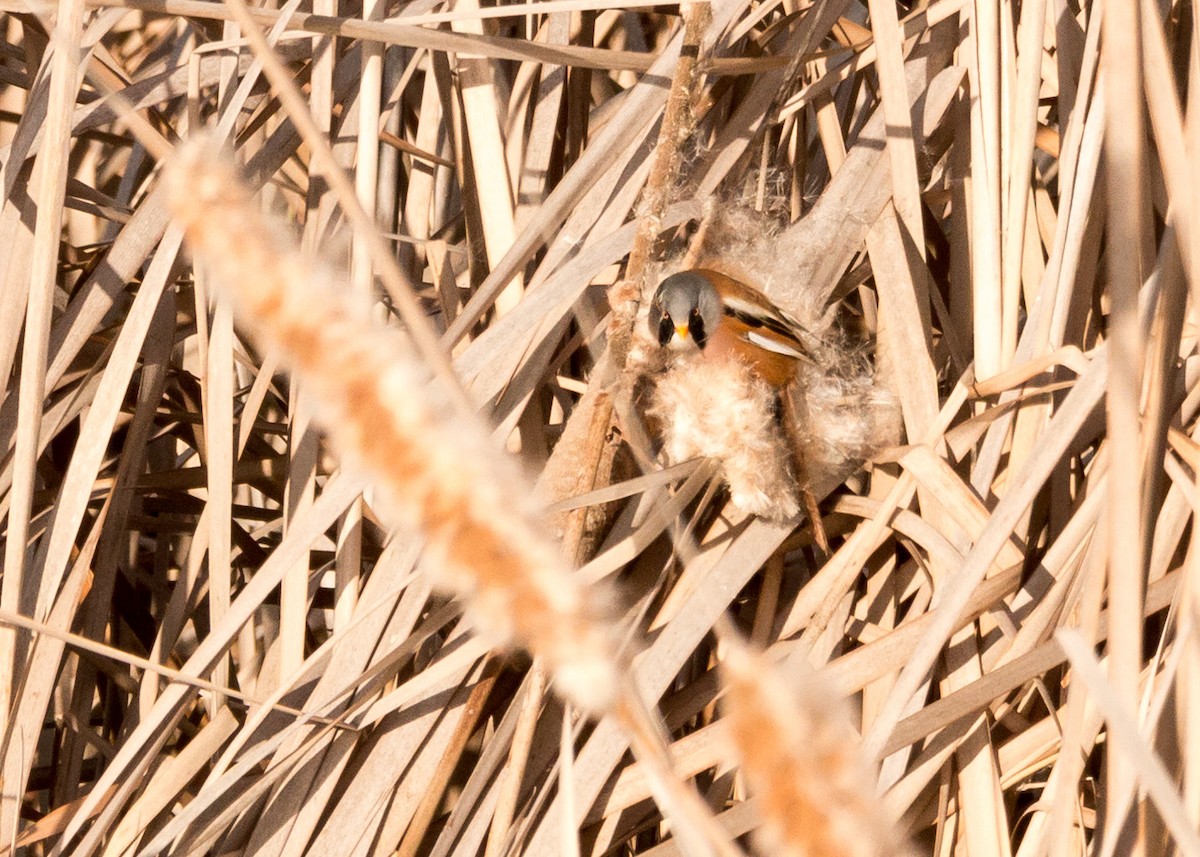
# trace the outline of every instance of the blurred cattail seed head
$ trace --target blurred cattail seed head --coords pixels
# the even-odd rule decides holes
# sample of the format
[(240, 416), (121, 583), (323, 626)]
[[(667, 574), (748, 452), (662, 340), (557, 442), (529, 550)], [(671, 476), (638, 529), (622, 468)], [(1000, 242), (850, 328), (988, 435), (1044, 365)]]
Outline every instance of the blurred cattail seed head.
[(495, 449), (481, 425), (458, 414), (451, 399), (399, 332), (371, 324), (365, 309), (336, 288), (331, 275), (300, 252), (284, 229), (263, 215), (233, 163), (203, 140), (184, 145), (164, 175), (172, 213), (184, 228), (190, 248), (264, 345), (278, 350), (317, 400), (319, 412), (335, 446), (378, 485), (385, 512), (397, 526), (419, 528), (426, 538), (427, 567), (436, 570), (439, 585), (466, 598), (469, 616), (481, 631), (499, 643), (518, 643), (546, 661), (561, 692), (588, 711), (604, 710), (613, 702), (618, 680), (616, 637), (604, 613), (610, 599), (583, 587), (542, 528), (532, 493), (514, 464)]

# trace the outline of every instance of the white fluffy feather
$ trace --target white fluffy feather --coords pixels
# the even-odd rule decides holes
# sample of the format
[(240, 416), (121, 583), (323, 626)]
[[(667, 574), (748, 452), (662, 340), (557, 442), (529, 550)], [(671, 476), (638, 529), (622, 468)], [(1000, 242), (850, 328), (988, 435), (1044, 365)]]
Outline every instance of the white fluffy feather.
[(775, 417), (775, 392), (740, 363), (708, 361), (698, 357), (678, 361), (657, 378), (650, 411), (664, 426), (664, 451), (672, 463), (705, 456), (719, 462), (734, 505), (745, 512), (776, 519), (792, 518), (799, 512), (798, 489), (787, 445)]

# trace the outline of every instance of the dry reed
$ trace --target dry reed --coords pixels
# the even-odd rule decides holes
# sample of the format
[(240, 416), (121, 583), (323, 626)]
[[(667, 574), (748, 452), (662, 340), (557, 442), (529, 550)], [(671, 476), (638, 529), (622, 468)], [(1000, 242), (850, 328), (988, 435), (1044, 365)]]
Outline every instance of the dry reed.
[[(989, 855), (1193, 853), (1200, 816), (1200, 659), (1196, 645), (1198, 412), (1196, 329), (1200, 56), (1193, 3), (723, 0), (677, 7), (559, 0), (524, 5), (309, 2), (247, 8), (238, 0), (76, 0), (53, 5), (0, 0), (0, 500), (4, 556), (0, 614), (0, 854), (490, 855), (655, 854), (797, 849), (830, 826), (784, 832), (794, 805), (831, 820), (881, 795), (915, 853)], [(673, 267), (704, 264), (753, 282), (832, 349), (804, 382), (805, 464), (831, 551), (823, 556), (808, 525), (748, 516), (717, 489), (713, 462), (663, 467), (620, 381), (637, 334), (636, 303)], [(247, 180), (169, 170), (169, 152), (214, 127), (234, 148)], [(211, 287), (225, 281), (283, 326), (248, 343)], [(195, 270), (164, 201), (170, 184), (199, 244)], [(811, 686), (789, 688), (761, 665), (803, 661), (818, 673)], [(429, 588), (424, 568), (466, 599), (472, 622)], [(295, 222), (304, 254), (259, 214), (260, 205)], [(812, 797), (796, 767), (822, 765), (832, 786)], [(831, 754), (794, 740), (806, 724), (840, 742)], [(528, 646), (546, 670), (490, 649), (500, 639)], [(595, 718), (545, 693), (549, 675)], [(837, 836), (822, 852), (893, 840)], [(764, 651), (723, 646), (732, 624)], [(605, 617), (634, 639), (622, 661)], [(595, 603), (582, 579), (622, 593)], [(326, 456), (315, 411), (343, 456)], [(552, 524), (524, 485), (542, 483)], [(811, 690), (852, 704), (812, 706)]]
[(618, 638), (608, 614), (611, 599), (600, 585), (587, 590), (569, 572), (559, 550), (537, 526), (537, 505), (531, 489), (468, 415), (457, 413), (453, 400), (417, 359), (401, 334), (370, 325), (369, 305), (340, 289), (318, 259), (306, 256), (262, 215), (233, 164), (201, 137), (179, 152), (164, 178), (172, 213), (184, 229), (190, 248), (269, 349), (279, 352), (313, 393), (323, 422), (337, 446), (381, 491), (381, 502), (399, 527), (416, 528), (428, 537), (424, 565), (447, 590), (463, 595), (478, 626), (501, 645), (515, 639), (545, 660), (562, 692), (590, 712), (609, 709), (618, 694)]

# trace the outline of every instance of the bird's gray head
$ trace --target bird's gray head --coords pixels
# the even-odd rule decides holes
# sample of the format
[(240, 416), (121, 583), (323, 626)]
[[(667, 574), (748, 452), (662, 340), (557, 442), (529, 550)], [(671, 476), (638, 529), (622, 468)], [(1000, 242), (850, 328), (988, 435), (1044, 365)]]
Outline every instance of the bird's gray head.
[(696, 271), (682, 271), (667, 277), (660, 284), (651, 302), (649, 320), (651, 329), (656, 335), (660, 345), (681, 348), (693, 345), (702, 349), (720, 322), (722, 314), (721, 299), (709, 278)]

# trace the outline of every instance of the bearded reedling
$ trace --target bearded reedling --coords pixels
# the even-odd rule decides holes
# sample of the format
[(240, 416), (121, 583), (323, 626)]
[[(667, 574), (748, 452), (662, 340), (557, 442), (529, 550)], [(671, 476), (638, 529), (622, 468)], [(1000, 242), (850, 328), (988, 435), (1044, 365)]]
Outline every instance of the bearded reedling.
[(671, 274), (660, 283), (651, 301), (648, 320), (659, 345), (671, 353), (670, 366), (657, 381), (653, 412), (663, 422), (666, 453), (675, 462), (700, 455), (720, 460), (735, 505), (744, 511), (778, 519), (794, 517), (799, 511), (797, 493), (804, 500), (818, 544), (827, 552), (828, 545), (813, 494), (801, 484), (803, 465), (791, 398), (801, 364), (815, 362), (806, 343), (810, 336), (801, 325), (755, 289), (721, 272), (699, 267)]

